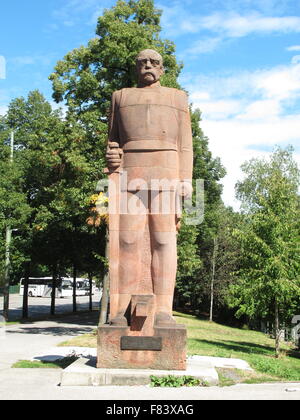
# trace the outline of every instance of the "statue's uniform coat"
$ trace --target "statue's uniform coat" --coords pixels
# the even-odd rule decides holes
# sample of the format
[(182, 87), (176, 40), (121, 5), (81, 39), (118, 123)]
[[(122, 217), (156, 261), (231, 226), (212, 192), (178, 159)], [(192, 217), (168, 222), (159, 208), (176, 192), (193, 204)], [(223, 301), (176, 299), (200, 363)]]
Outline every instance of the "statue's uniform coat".
[[(124, 153), (121, 168), (126, 175), (126, 185), (121, 181), (123, 193), (121, 201), (129, 202), (133, 198), (137, 198), (141, 213), (127, 214), (121, 211), (119, 222), (119, 242), (120, 246), (119, 261), (118, 289), (120, 294), (135, 294), (142, 274), (142, 269), (141, 265), (144, 230), (148, 219), (151, 240), (152, 256), (151, 269), (152, 275), (153, 291), (156, 297), (165, 295), (169, 313), (171, 309), (176, 275), (177, 262), (176, 239), (176, 218), (175, 193), (169, 192), (176, 189), (179, 181), (192, 181), (193, 153), (191, 124), (187, 96), (184, 92), (177, 89), (159, 86), (142, 88), (127, 88), (114, 92), (112, 97), (109, 142), (117, 142)], [(165, 214), (156, 213), (153, 209), (165, 200), (161, 191), (168, 193), (171, 204), (170, 210)], [(172, 184), (168, 184), (153, 185), (153, 180), (170, 180)], [(150, 201), (148, 193), (143, 194), (143, 190), (151, 190), (152, 194)]]
[[(184, 92), (177, 89), (158, 86), (151, 88), (129, 88), (114, 92), (112, 99), (110, 132), (109, 141), (118, 142), (120, 147), (125, 153), (123, 167), (138, 178), (142, 178), (146, 180), (168, 178), (166, 179), (192, 180), (193, 155), (192, 136), (187, 96)], [(175, 153), (146, 153), (155, 151), (164, 152), (177, 152)], [(141, 168), (135, 171), (129, 168)]]

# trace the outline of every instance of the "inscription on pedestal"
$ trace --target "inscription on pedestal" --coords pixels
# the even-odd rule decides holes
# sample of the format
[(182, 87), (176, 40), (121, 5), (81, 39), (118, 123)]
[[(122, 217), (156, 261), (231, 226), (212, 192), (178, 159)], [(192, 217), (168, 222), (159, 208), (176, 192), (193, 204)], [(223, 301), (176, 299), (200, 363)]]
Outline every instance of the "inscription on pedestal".
[(125, 336), (121, 337), (121, 350), (142, 350), (157, 351), (161, 351), (162, 349), (162, 337), (155, 337), (135, 336)]

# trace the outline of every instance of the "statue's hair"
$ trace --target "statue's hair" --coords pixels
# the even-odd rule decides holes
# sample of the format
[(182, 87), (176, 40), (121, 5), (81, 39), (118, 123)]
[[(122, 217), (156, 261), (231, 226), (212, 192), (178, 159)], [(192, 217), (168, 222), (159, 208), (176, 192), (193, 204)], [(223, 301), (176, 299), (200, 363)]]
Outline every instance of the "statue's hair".
[(139, 57), (143, 54), (155, 53), (155, 54), (159, 59), (161, 62), (161, 66), (163, 66), (163, 59), (161, 55), (156, 51), (152, 49), (147, 49), (143, 50), (137, 55), (136, 60), (136, 64), (138, 61)]

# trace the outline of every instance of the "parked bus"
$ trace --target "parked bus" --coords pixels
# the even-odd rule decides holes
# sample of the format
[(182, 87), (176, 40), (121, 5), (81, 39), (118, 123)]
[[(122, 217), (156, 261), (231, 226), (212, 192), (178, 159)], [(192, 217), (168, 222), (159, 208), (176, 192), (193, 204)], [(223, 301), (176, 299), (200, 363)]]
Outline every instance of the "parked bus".
[[(28, 293), (28, 297), (51, 297), (52, 289), (52, 277), (41, 277), (39, 278), (29, 278)], [(57, 281), (56, 297), (60, 298), (69, 297), (73, 296), (73, 279), (64, 277)], [(89, 279), (79, 278), (76, 281), (76, 296), (88, 296), (90, 292), (90, 288)], [(21, 278), (20, 287), (20, 295), (23, 296), (24, 292), (24, 284), (25, 280)], [(93, 282), (92, 289), (92, 294), (94, 294), (96, 289), (95, 281)]]
[[(76, 281), (76, 295), (79, 296), (88, 296), (90, 293), (90, 283), (88, 279), (82, 278), (77, 278)], [(73, 294), (73, 279), (69, 278), (62, 278), (61, 286), (62, 290), (63, 297), (68, 296), (72, 296)], [(96, 284), (93, 280), (92, 283), (92, 295), (95, 293), (96, 289)]]
[[(52, 277), (41, 277), (37, 278), (29, 278), (28, 287), (28, 296), (31, 297), (51, 297), (52, 289), (52, 281), (53, 283)], [(20, 291), (19, 293), (22, 297), (24, 293), (24, 287), (25, 279), (22, 278), (20, 282)], [(56, 291), (56, 297), (62, 297), (60, 282), (59, 280)]]

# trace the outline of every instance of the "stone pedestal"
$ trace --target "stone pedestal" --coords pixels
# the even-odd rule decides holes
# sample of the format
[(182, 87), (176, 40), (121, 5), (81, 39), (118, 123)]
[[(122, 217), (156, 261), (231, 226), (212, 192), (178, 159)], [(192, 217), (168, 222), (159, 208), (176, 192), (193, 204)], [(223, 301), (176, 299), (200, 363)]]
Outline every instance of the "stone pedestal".
[(153, 295), (133, 295), (128, 312), (128, 316), (129, 326), (121, 326), (103, 325), (98, 328), (98, 347), (97, 368), (103, 368), (134, 369), (186, 370), (186, 330), (185, 325), (155, 326), (154, 321), (155, 303), (155, 299)]
[(141, 336), (133, 335), (129, 327), (121, 327), (105, 325), (98, 328), (98, 345), (97, 368), (103, 368), (126, 369), (142, 369), (175, 370), (186, 370), (186, 328), (182, 325), (176, 325), (169, 327), (155, 327), (153, 336)]

